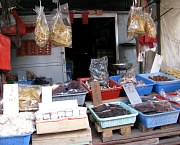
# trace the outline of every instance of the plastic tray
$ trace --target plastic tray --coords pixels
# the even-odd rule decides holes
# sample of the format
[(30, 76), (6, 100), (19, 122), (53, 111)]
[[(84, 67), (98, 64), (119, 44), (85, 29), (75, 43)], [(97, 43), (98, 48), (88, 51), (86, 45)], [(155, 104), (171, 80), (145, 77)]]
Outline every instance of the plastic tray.
[[(153, 82), (147, 79), (140, 76), (136, 76), (136, 80), (138, 81), (142, 80), (145, 84), (146, 85), (136, 86), (135, 87), (135, 88), (140, 96), (147, 95), (152, 93), (152, 91), (154, 84)], [(111, 76), (109, 77), (115, 81), (115, 82), (119, 83), (119, 79), (122, 77), (119, 75), (115, 75), (117, 76)]]
[[(160, 126), (164, 126), (165, 125), (177, 123), (178, 117), (179, 117), (179, 113), (180, 109), (179, 111), (174, 105), (172, 105), (175, 110), (167, 112), (159, 113), (155, 114), (147, 115), (137, 110), (138, 114), (137, 119), (137, 123), (140, 123), (147, 128), (152, 128)], [(123, 100), (123, 103), (128, 104), (130, 103), (129, 100), (125, 100), (124, 102)]]
[[(101, 91), (101, 96), (102, 100), (106, 100), (118, 98), (120, 95), (120, 90), (122, 90), (122, 88), (118, 83), (111, 79), (109, 79), (109, 86), (113, 88), (103, 89)], [(83, 87), (87, 90), (90, 96), (91, 101), (92, 99), (92, 91), (89, 89), (85, 83), (85, 81), (87, 81), (91, 79), (89, 78), (78, 78), (77, 80), (82, 82)], [(117, 86), (114, 88), (112, 87)]]
[[(178, 79), (169, 75), (159, 72), (158, 73), (154, 73), (142, 74), (137, 75), (140, 76), (149, 80), (153, 82), (154, 83), (154, 87), (153, 88), (156, 93), (158, 93), (162, 90), (160, 89), (164, 89), (165, 92), (173, 92), (179, 89), (180, 89), (180, 79)], [(148, 78), (150, 76), (157, 76), (157, 75), (169, 77), (168, 78), (173, 80), (171, 81), (162, 81), (160, 82), (154, 81)]]
[(138, 115), (137, 120), (138, 121), (147, 128), (152, 128), (160, 126), (164, 126), (165, 125), (177, 123), (178, 118), (179, 114), (179, 110), (176, 109), (178, 108), (173, 107), (177, 110), (167, 112), (154, 114), (150, 115), (146, 115), (141, 112), (138, 111)]
[(85, 101), (86, 94), (89, 92), (86, 91), (82, 93), (67, 94), (61, 95), (63, 94), (56, 94), (52, 96), (52, 101), (56, 101), (71, 100), (77, 100), (78, 104), (79, 105), (83, 105)]
[[(125, 109), (129, 110), (132, 113), (128, 115), (124, 115), (115, 117), (103, 118), (99, 118), (93, 110), (94, 109), (91, 109), (95, 107), (93, 105), (89, 106), (89, 109), (95, 119), (99, 125), (103, 128), (111, 127), (116, 126), (128, 124), (135, 123), (136, 119), (136, 117), (138, 114), (138, 112), (134, 109), (122, 102), (111, 102), (111, 104), (114, 103), (112, 104), (117, 104), (119, 105)], [(105, 104), (107, 104), (106, 102)]]
[(30, 134), (17, 135), (9, 136), (0, 136), (0, 145), (29, 145), (30, 142), (30, 138), (32, 133), (28, 133)]

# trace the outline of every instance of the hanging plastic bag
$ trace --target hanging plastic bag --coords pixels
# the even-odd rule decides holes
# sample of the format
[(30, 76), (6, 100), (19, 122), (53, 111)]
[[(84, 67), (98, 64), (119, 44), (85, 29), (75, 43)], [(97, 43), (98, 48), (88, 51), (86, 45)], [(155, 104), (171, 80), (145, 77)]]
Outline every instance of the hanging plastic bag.
[(150, 17), (152, 16), (148, 13), (144, 13), (145, 23), (145, 31), (150, 38), (156, 38), (157, 33), (155, 24), (152, 18)]
[(0, 34), (0, 69), (5, 70), (11, 70), (10, 57), (10, 53), (11, 43), (10, 38), (4, 35)]
[(36, 6), (34, 10), (37, 14), (37, 19), (35, 29), (35, 40), (36, 44), (40, 47), (45, 47), (47, 44), (49, 40), (50, 33), (48, 25), (44, 12), (44, 7), (41, 6), (41, 0), (40, 2), (40, 7), (38, 7)]
[[(55, 46), (59, 46), (70, 47), (72, 44), (72, 34), (71, 25), (69, 17), (69, 12), (68, 5), (66, 4), (61, 6), (59, 5), (57, 9), (57, 13), (55, 15), (52, 19), (51, 24), (52, 22), (51, 31), (51, 43)], [(63, 11), (63, 15), (62, 13)]]
[(136, 36), (141, 35), (145, 34), (145, 24), (144, 17), (142, 9), (142, 7), (136, 7), (132, 6), (129, 14), (127, 26), (127, 34), (128, 38), (133, 37), (138, 37)]
[(17, 34), (18, 32), (20, 36), (21, 34), (21, 36), (26, 34), (26, 30), (25, 25), (21, 18), (20, 17), (17, 13), (15, 9), (13, 10), (12, 11), (10, 15), (11, 20), (11, 24), (8, 28), (7, 25), (4, 23), (2, 23), (1, 32), (2, 34), (9, 35), (13, 35), (13, 36)]
[(108, 71), (108, 57), (106, 56), (103, 57), (98, 59), (91, 59), (91, 62), (89, 70), (90, 70), (91, 78), (91, 79), (95, 81), (99, 81), (102, 85), (107, 85), (109, 81), (108, 76), (109, 76)]

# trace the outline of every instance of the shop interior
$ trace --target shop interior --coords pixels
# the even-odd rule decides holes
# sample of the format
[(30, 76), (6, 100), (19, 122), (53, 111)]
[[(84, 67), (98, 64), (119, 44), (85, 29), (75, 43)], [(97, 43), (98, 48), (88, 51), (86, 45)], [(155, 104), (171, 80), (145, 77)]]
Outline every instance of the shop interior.
[(111, 75), (116, 73), (111, 64), (116, 63), (116, 48), (115, 27), (115, 18), (112, 18), (108, 17), (106, 18), (89, 18), (88, 20), (88, 24), (82, 24), (82, 18), (75, 18), (73, 23), (72, 26), (72, 48), (65, 48), (66, 59), (72, 61), (73, 67), (72, 74), (74, 79), (85, 77), (89, 77), (90, 75), (89, 67), (91, 62), (91, 59), (102, 58), (100, 57), (107, 56), (108, 58), (108, 70), (110, 74)]

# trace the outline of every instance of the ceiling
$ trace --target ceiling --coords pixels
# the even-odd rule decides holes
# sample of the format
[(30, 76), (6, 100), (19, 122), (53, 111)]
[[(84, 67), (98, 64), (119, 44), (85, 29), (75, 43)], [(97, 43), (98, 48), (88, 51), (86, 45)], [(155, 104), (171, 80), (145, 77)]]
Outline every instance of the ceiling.
[[(104, 11), (129, 11), (130, 7), (132, 3), (132, 0), (60, 0), (60, 4), (68, 3), (70, 11), (71, 10), (80, 10), (101, 9)], [(17, 6), (20, 15), (32, 14), (36, 14), (35, 13), (33, 10), (35, 7), (35, 5), (39, 6), (39, 0), (19, 0), (18, 4), (18, 8)], [(54, 9), (56, 8), (56, 4), (51, 1), (53, 0), (42, 0), (42, 4), (41, 5), (45, 7), (45, 11), (46, 13), (50, 12)]]

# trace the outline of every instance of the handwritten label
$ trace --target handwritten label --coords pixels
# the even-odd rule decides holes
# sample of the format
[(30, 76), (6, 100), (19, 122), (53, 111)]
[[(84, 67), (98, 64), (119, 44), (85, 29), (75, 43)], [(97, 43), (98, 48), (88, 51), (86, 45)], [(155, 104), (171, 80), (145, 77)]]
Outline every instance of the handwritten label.
[(52, 87), (50, 86), (43, 86), (42, 89), (42, 103), (47, 103), (52, 102)]
[(18, 91), (18, 84), (4, 84), (3, 87), (3, 114), (14, 115), (14, 114), (18, 114), (19, 112), (19, 106)]
[(162, 62), (163, 58), (161, 55), (156, 54), (155, 58), (154, 59), (154, 60), (150, 73), (154, 73), (159, 72)]
[(123, 87), (127, 95), (127, 97), (128, 97), (131, 104), (135, 104), (142, 103), (142, 101), (140, 97), (133, 84), (134, 83), (126, 83), (128, 84), (123, 84)]

